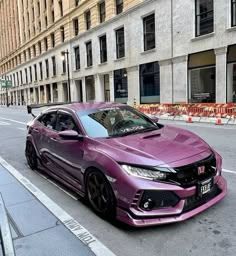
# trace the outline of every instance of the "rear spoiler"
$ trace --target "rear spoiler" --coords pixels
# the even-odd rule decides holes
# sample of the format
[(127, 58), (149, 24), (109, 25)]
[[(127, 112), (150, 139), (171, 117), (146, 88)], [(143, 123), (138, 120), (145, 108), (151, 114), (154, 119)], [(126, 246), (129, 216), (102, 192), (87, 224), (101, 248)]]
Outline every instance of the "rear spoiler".
[(69, 102), (54, 102), (56, 103), (51, 103), (39, 104), (35, 104), (27, 105), (27, 110), (28, 114), (30, 114), (34, 117), (35, 117), (37, 116), (32, 113), (32, 109), (40, 108), (43, 107), (47, 107), (61, 105), (67, 105), (72, 103), (73, 102), (67, 103)]

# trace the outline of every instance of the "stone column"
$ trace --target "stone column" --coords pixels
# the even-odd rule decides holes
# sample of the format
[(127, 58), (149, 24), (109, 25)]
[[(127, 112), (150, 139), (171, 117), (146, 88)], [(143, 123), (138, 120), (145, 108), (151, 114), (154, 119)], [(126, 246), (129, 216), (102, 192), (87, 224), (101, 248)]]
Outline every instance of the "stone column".
[(187, 98), (188, 92), (188, 56), (186, 55), (184, 56), (182, 56), (173, 58), (173, 94), (172, 99), (173, 97), (173, 102), (171, 103), (186, 103), (188, 100), (188, 96)]
[(82, 80), (82, 90), (83, 98), (83, 102), (86, 102), (86, 90), (85, 77), (82, 77), (81, 82)]
[(103, 79), (104, 81), (103, 77), (97, 74), (95, 76), (94, 74), (95, 90), (95, 101), (104, 101), (104, 83)]
[(215, 49), (216, 61), (216, 103), (226, 103), (226, 88), (227, 70), (227, 47), (223, 47)]
[(173, 87), (172, 80), (172, 60), (171, 59), (167, 60), (159, 61), (160, 69), (160, 102), (163, 103), (172, 103), (173, 98), (173, 94), (172, 85)]
[(111, 72), (109, 74), (109, 80), (110, 94), (110, 101), (114, 101), (114, 74), (115, 73)]
[(53, 84), (50, 84), (50, 93), (51, 97), (50, 100), (52, 104), (54, 102), (53, 91)]
[(137, 103), (135, 104), (140, 104), (140, 89), (139, 72), (139, 66), (134, 66), (127, 69), (127, 73), (128, 91), (128, 100), (127, 104), (133, 106), (135, 101)]

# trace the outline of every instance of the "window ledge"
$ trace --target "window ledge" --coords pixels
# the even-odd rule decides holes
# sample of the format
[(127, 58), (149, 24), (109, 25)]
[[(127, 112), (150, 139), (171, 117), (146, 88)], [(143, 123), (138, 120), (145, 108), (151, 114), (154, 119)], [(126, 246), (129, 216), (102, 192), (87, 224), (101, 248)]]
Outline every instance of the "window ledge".
[(225, 30), (228, 32), (236, 31), (236, 26), (232, 26), (234, 27), (230, 27)]
[(216, 32), (212, 32), (212, 33), (207, 34), (193, 38), (190, 40), (193, 42), (208, 38), (213, 37), (214, 37), (215, 33)]
[(85, 70), (92, 69), (94, 67), (92, 66), (87, 66), (89, 67), (85, 67)]
[(141, 55), (143, 55), (151, 53), (156, 52), (156, 48), (155, 48), (141, 52)]
[(63, 76), (67, 74), (64, 72), (60, 74), (63, 75)]
[(122, 58), (114, 59), (114, 62), (118, 62), (126, 59), (124, 58), (126, 57), (120, 57)]
[(51, 78), (54, 79), (52, 78), (56, 78), (56, 75), (53, 75)]
[(73, 72), (80, 72), (80, 69), (74, 69)]
[(99, 62), (98, 66), (102, 66), (107, 64), (107, 60), (106, 62), (100, 63)]

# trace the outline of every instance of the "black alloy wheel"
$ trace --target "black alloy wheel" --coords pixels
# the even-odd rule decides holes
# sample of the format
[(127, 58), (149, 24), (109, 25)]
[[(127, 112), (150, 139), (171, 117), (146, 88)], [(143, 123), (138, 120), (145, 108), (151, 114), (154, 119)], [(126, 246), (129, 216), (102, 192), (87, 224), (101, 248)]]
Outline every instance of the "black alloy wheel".
[(37, 160), (37, 155), (34, 147), (32, 143), (28, 141), (27, 140), (26, 146), (25, 153), (27, 161), (27, 162), (31, 169), (33, 170), (37, 169), (38, 165)]
[(115, 216), (115, 210), (116, 202), (114, 194), (110, 184), (109, 183), (105, 176), (99, 171), (95, 169), (92, 170), (87, 173), (86, 178), (86, 194), (90, 204), (95, 212), (99, 215), (104, 218), (108, 218), (113, 219)]

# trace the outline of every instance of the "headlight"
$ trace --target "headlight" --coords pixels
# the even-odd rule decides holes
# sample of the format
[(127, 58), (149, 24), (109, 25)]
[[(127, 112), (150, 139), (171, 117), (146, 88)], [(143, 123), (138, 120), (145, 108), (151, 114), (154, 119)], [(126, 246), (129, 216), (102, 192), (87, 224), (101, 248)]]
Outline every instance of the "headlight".
[(153, 180), (165, 180), (167, 177), (168, 173), (172, 172), (172, 170), (168, 168), (155, 168), (156, 170), (147, 169), (139, 167), (132, 166), (126, 165), (121, 165), (122, 169), (128, 174), (134, 176), (143, 178)]

